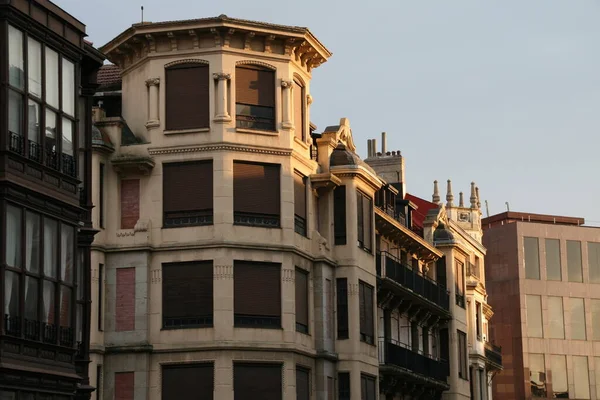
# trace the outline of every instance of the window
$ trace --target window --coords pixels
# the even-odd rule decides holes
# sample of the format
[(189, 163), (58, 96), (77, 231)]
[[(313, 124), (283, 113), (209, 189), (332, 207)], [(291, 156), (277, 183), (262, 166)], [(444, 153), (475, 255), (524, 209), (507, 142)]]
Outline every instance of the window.
[(99, 224), (100, 228), (104, 228), (104, 199), (105, 193), (104, 195), (105, 165), (102, 163), (100, 163), (99, 168)]
[(373, 218), (372, 199), (361, 192), (357, 192), (357, 218), (358, 240), (358, 246), (363, 249), (370, 252), (372, 249), (372, 236), (373, 228), (372, 230)]
[(373, 287), (364, 282), (359, 281), (359, 303), (360, 311), (359, 309), (360, 321), (360, 340), (369, 344), (374, 344), (374, 326), (373, 303), (373, 296), (374, 294)]
[(293, 94), (294, 119), (295, 137), (301, 141), (305, 141), (305, 106), (304, 101), (305, 97), (305, 90), (304, 86), (300, 80), (296, 78), (294, 79)]
[(214, 365), (211, 363), (201, 363), (197, 364), (167, 365), (162, 365), (162, 400), (187, 400), (198, 399), (199, 393), (201, 399), (212, 400), (214, 397)]
[(547, 298), (548, 313), (549, 319), (548, 330), (549, 328), (548, 336), (549, 338), (564, 339), (565, 337), (563, 305), (562, 297), (555, 297), (551, 296)]
[(128, 267), (124, 268), (118, 268), (116, 271), (116, 292), (115, 317), (115, 331), (131, 331), (135, 330), (135, 321), (136, 309), (135, 305), (136, 301), (136, 274), (135, 267)]
[(98, 314), (97, 318), (98, 330), (101, 331), (103, 330), (103, 302), (104, 296), (103, 298), (104, 284), (104, 265), (99, 263), (98, 274), (98, 305), (97, 310)]
[(573, 398), (580, 399), (590, 399), (589, 375), (588, 362), (588, 358), (585, 356), (573, 356), (573, 365), (574, 387), (574, 394)]
[(234, 261), (234, 326), (238, 327), (259, 328), (281, 328), (281, 265), (273, 263), (240, 261)]
[(334, 189), (334, 245), (345, 245), (346, 243), (346, 186), (339, 186)]
[(568, 398), (568, 381), (567, 374), (566, 357), (563, 355), (551, 355), (552, 388), (553, 394), (553, 398)]
[(348, 303), (347, 282), (347, 278), (336, 278), (337, 294), (337, 339), (349, 339), (348, 313)]
[(296, 400), (309, 400), (311, 396), (310, 395), (310, 371), (307, 369), (299, 367), (296, 367)]
[(540, 280), (539, 248), (539, 243), (538, 238), (532, 237), (524, 237), (524, 253), (525, 271), (525, 275), (526, 279), (533, 279)]
[(135, 372), (119, 372), (114, 374), (114, 400), (134, 400), (135, 382)]
[(233, 169), (234, 177), (234, 224), (243, 225), (269, 227), (280, 227), (280, 165), (274, 164), (263, 164), (238, 161), (234, 161)]
[(163, 304), (163, 328), (179, 329), (186, 328), (210, 327), (213, 323), (213, 261), (195, 261), (193, 262), (162, 264)]
[(571, 307), (571, 339), (576, 340), (586, 340), (586, 330), (585, 315), (584, 298), (570, 298), (569, 300)]
[(361, 374), (361, 400), (376, 400), (376, 378), (374, 377), (363, 374)]
[(295, 232), (304, 236), (307, 234), (306, 219), (307, 210), (306, 203), (306, 177), (305, 177), (295, 170), (294, 177), (294, 198), (295, 228)]
[(541, 300), (540, 296), (530, 295), (526, 295), (526, 306), (527, 308), (526, 313), (527, 321), (528, 337), (543, 337), (542, 315)]
[(561, 262), (560, 239), (545, 239), (546, 253), (546, 262), (547, 280), (562, 281)]
[(338, 372), (338, 400), (350, 400), (351, 396), (350, 377), (350, 372)]
[(295, 275), (295, 297), (296, 319), (296, 331), (307, 334), (309, 331), (308, 326), (309, 316), (308, 283), (308, 272), (298, 268), (296, 268)]
[(600, 283), (600, 243), (588, 242), (588, 256), (589, 278), (591, 283)]
[(121, 180), (121, 191), (120, 196), (121, 220), (120, 229), (134, 229), (140, 215), (140, 179), (127, 179), (125, 180)]
[(461, 262), (455, 259), (455, 282), (456, 304), (461, 307), (465, 309), (465, 278), (464, 263)]
[[(75, 127), (76, 65), (55, 51), (35, 40), (14, 27), (8, 26), (9, 77), (8, 108), (9, 149), (38, 163), (44, 162), (48, 166), (72, 177), (77, 176), (74, 136)], [(41, 127), (45, 124), (44, 134), (45, 140), (41, 138)], [(45, 73), (42, 79), (42, 63), (45, 67)]]
[(190, 129), (209, 128), (209, 65), (193, 63), (184, 63), (169, 67), (165, 71), (166, 83), (165, 102), (166, 130), (181, 130)]
[(163, 227), (173, 227), (203, 225), (211, 225), (213, 221), (213, 164), (212, 160), (208, 161), (163, 164)]
[(582, 271), (581, 243), (578, 241), (573, 241), (567, 240), (567, 258), (568, 278), (569, 282), (583, 282)]
[(246, 128), (260, 130), (275, 131), (275, 71), (252, 65), (244, 65), (236, 67), (236, 126), (239, 128)]
[[(596, 341), (600, 341), (600, 300), (596, 299), (591, 299), (591, 303), (592, 333), (592, 340)], [(598, 383), (600, 384), (600, 380)]]
[(96, 370), (96, 397), (98, 400), (102, 399), (103, 391), (103, 380), (102, 365), (97, 365)]
[(6, 216), (5, 229), (12, 234), (6, 235), (4, 299), (5, 333), (14, 336), (23, 336), (30, 340), (42, 341), (71, 348), (75, 344), (73, 321), (73, 315), (76, 260), (75, 236), (76, 232), (74, 227), (9, 204), (6, 208)]
[(467, 347), (466, 334), (458, 329), (457, 334), (458, 338), (459, 366), (458, 374), (460, 378), (468, 380), (467, 353)]
[(333, 315), (333, 303), (334, 305), (333, 297), (334, 297), (332, 280), (328, 279), (325, 279), (325, 294), (324, 292), (325, 300), (325, 325), (324, 323), (325, 334), (324, 335), (325, 339), (332, 339), (334, 330), (335, 329), (334, 325), (335, 323)]
[(479, 379), (479, 384), (480, 394), (479, 398), (482, 400), (485, 400), (487, 396), (486, 397), (487, 391), (487, 380), (485, 377), (484, 370), (482, 369), (478, 369)]
[(327, 400), (335, 400), (335, 387), (334, 378), (329, 376), (327, 378)]
[(543, 354), (529, 354), (529, 369), (530, 379), (531, 393), (533, 397), (539, 397), (546, 398), (546, 374)]
[(282, 366), (278, 364), (245, 363), (234, 362), (233, 378), (234, 392), (234, 400), (254, 400), (258, 399), (265, 400), (282, 400)]
[(475, 318), (476, 332), (477, 340), (481, 341), (482, 337), (481, 332), (482, 332), (481, 321), (481, 311), (482, 313), (481, 307), (481, 303), (477, 302), (476, 301), (475, 314)]

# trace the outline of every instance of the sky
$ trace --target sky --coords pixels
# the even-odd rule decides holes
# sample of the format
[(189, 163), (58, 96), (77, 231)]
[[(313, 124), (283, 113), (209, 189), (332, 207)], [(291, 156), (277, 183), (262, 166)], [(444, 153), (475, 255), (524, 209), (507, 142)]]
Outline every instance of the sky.
[(461, 190), (468, 202), (470, 182), (475, 181), (480, 188), (482, 211), (486, 215), (484, 200), (488, 201), (490, 215), (506, 211), (506, 203), (515, 211), (584, 217), (589, 225), (600, 225), (600, 187), (593, 178), (600, 170), (600, 160), (597, 156), (600, 142), (600, 0), (374, 0), (357, 2), (336, 0), (306, 0), (296, 3), (272, 0), (229, 0), (209, 1), (187, 0), (53, 0), (60, 6), (86, 24), (89, 38), (98, 48), (141, 19), (140, 5), (144, 5), (144, 20), (153, 22), (227, 15), (231, 17), (308, 27), (333, 54), (329, 61), (313, 71), (311, 117), (319, 131), (345, 117), (349, 119), (359, 154), (366, 159), (367, 139), (376, 138), (380, 147), (382, 130), (387, 132), (388, 150), (400, 150), (406, 161), (406, 180), (409, 193), (431, 200), (433, 181), (437, 179), (444, 199), (447, 179), (451, 179), (456, 203)]

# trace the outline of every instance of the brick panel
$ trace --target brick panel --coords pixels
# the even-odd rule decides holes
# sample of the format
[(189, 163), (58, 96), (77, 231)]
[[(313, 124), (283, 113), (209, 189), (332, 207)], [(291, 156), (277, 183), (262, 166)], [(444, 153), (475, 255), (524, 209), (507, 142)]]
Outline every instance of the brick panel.
[(133, 229), (139, 218), (140, 212), (140, 180), (138, 179), (121, 180), (121, 229)]
[(130, 331), (135, 330), (135, 268), (122, 268), (117, 269), (116, 286), (115, 322), (115, 331)]
[(134, 400), (134, 372), (120, 372), (115, 374), (115, 400)]

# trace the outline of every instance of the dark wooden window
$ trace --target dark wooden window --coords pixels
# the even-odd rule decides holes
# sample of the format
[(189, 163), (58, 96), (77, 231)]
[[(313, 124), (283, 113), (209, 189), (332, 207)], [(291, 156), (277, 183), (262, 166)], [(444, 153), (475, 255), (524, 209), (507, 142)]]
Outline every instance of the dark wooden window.
[(307, 194), (306, 187), (306, 177), (299, 173), (300, 172), (295, 171), (294, 176), (294, 194), (295, 226), (295, 232), (300, 234), (304, 236), (307, 234), (306, 217), (307, 212), (306, 199)]
[(347, 278), (336, 278), (336, 286), (337, 291), (336, 295), (337, 301), (337, 339), (349, 339), (348, 312), (348, 305)]
[(357, 190), (357, 219), (358, 241), (358, 246), (363, 249), (370, 252), (372, 249), (372, 235), (373, 213), (372, 198)]
[(458, 373), (459, 377), (466, 380), (468, 379), (467, 370), (468, 369), (467, 362), (467, 344), (466, 333), (459, 330), (457, 331), (458, 341), (458, 367), (459, 365)]
[(79, 66), (48, 46), (34, 39), (27, 34), (9, 25), (8, 30), (8, 112), (9, 150), (72, 177), (77, 177), (76, 159), (77, 138), (75, 134), (77, 122), (76, 115), (77, 100), (75, 101), (77, 92), (76, 77)]
[(236, 126), (239, 128), (245, 128), (261, 130), (275, 131), (275, 71), (252, 65), (236, 66)]
[(481, 312), (482, 312), (481, 308), (481, 304), (480, 302), (476, 302), (475, 314), (475, 318), (476, 330), (477, 340), (482, 340), (482, 336), (481, 331), (482, 331), (481, 320)]
[(338, 400), (350, 400), (351, 398), (350, 374), (351, 372), (338, 372)]
[(135, 226), (140, 216), (140, 179), (125, 179), (121, 181), (120, 205), (121, 213), (121, 223), (120, 225), (121, 229), (134, 229)]
[(273, 227), (280, 227), (280, 165), (276, 164), (266, 164), (238, 161), (234, 161), (233, 171), (234, 179), (234, 224), (254, 226)]
[(334, 189), (334, 241), (335, 245), (346, 245), (346, 186), (339, 186)]
[(276, 364), (248, 363), (234, 362), (233, 380), (234, 382), (234, 400), (282, 400), (282, 364)]
[(307, 334), (309, 331), (309, 304), (308, 293), (309, 277), (308, 272), (298, 268), (296, 268), (295, 275), (295, 291), (296, 325), (296, 331)]
[(296, 366), (296, 400), (310, 400), (310, 370)]
[(97, 365), (96, 370), (96, 393), (97, 399), (103, 399), (102, 394), (103, 396), (103, 376), (102, 365)]
[(196, 364), (168, 365), (162, 365), (162, 400), (190, 400), (194, 399), (211, 400), (214, 398), (214, 367), (213, 363), (200, 363)]
[(163, 264), (162, 278), (163, 286), (163, 328), (177, 329), (186, 328), (211, 327), (213, 323), (213, 261), (194, 261), (188, 262)]
[(362, 281), (359, 281), (359, 299), (360, 333), (360, 340), (369, 344), (374, 344), (374, 326), (373, 303), (373, 293), (374, 295), (373, 287)]
[(103, 330), (103, 304), (104, 298), (103, 294), (104, 288), (104, 264), (99, 264), (98, 273), (98, 288), (97, 286), (98, 294), (98, 304), (97, 311), (98, 313), (97, 318), (98, 330), (101, 331)]
[(461, 262), (455, 259), (454, 264), (455, 262), (455, 296), (456, 304), (461, 307), (465, 309), (465, 278), (464, 263)]
[(99, 168), (99, 191), (98, 196), (99, 194), (99, 224), (100, 228), (104, 228), (105, 210), (104, 198), (105, 194), (104, 192), (105, 180), (105, 165), (102, 163), (100, 163)]
[(191, 63), (186, 63), (168, 67), (165, 72), (166, 78), (165, 111), (166, 109), (166, 130), (180, 130), (200, 128), (209, 128), (209, 85), (210, 85), (208, 65)]
[(294, 123), (295, 133), (295, 137), (302, 141), (306, 140), (305, 139), (305, 107), (304, 103), (305, 95), (305, 90), (304, 86), (300, 80), (294, 79), (293, 95)]
[(376, 378), (365, 374), (361, 374), (361, 400), (376, 400)]
[(163, 195), (164, 227), (173, 227), (203, 225), (209, 225), (213, 223), (213, 161), (206, 161), (163, 164)]
[(29, 340), (41, 341), (66, 347), (73, 347), (75, 343), (74, 324), (77, 278), (76, 273), (76, 228), (26, 209), (8, 204), (5, 210), (4, 231), (11, 234), (5, 234), (5, 259), (1, 260), (4, 270), (4, 330), (7, 335), (22, 337)]
[(238, 327), (261, 328), (281, 328), (281, 264), (260, 262), (234, 261), (234, 325)]
[(437, 260), (436, 263), (436, 282), (440, 285), (447, 287), (446, 257), (444, 256), (443, 256)]

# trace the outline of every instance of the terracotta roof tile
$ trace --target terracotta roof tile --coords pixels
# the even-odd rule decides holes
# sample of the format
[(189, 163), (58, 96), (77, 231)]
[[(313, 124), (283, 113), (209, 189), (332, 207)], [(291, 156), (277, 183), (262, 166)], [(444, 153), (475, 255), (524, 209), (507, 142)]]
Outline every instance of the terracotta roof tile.
[(98, 72), (97, 81), (100, 86), (97, 91), (116, 90), (121, 89), (121, 71), (119, 67), (112, 64), (103, 65)]

